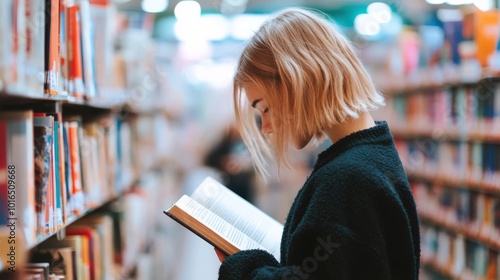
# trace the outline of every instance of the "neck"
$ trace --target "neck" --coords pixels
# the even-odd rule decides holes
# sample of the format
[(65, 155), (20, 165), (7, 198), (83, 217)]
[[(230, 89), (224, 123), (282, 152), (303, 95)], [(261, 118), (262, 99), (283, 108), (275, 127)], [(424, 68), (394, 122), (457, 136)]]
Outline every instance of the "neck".
[(323, 130), (323, 131), (328, 137), (332, 143), (334, 143), (343, 138), (355, 132), (373, 127), (375, 126), (375, 122), (371, 116), (368, 112), (362, 114), (357, 118), (351, 118), (341, 123), (334, 125), (333, 126)]

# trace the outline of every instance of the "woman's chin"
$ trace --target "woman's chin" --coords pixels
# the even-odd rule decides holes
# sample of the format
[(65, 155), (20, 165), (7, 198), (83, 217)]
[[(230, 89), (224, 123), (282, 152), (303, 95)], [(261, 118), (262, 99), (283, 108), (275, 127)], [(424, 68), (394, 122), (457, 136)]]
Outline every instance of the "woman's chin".
[(308, 137), (306, 138), (298, 139), (294, 139), (294, 141), (292, 143), (292, 147), (296, 150), (301, 150), (309, 143), (312, 138), (313, 137)]

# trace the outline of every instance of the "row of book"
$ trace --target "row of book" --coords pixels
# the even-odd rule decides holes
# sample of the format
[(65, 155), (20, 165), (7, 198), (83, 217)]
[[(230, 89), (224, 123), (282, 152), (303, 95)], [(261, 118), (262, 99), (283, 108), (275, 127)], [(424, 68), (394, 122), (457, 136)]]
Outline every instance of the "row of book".
[(441, 229), (435, 226), (422, 224), (421, 229), (422, 243), (421, 250), (421, 262), (426, 267), (430, 267), (440, 275), (445, 277), (427, 277), (430, 279), (448, 279), (471, 280), (493, 280), (500, 279), (500, 251), (489, 248), (480, 243), (466, 239), (463, 235)]
[(417, 209), (422, 220), (433, 223), (456, 233), (459, 233), (468, 238), (484, 244), (489, 247), (500, 251), (500, 198), (493, 196), (477, 192), (464, 189), (451, 188), (435, 184), (430, 184), (419, 182), (412, 182), (412, 188), (417, 206)]
[(492, 191), (500, 191), (500, 143), (490, 142), (477, 142), (449, 141), (445, 142), (432, 139), (420, 138), (413, 139), (396, 139), (395, 144), (403, 164), (409, 176), (438, 181), (452, 185)]
[[(117, 279), (155, 279), (160, 275), (168, 279), (175, 278), (175, 269), (178, 259), (179, 237), (174, 223), (165, 223), (165, 217), (154, 213), (161, 213), (161, 208), (164, 203), (175, 198), (182, 190), (174, 187), (175, 174), (168, 166), (162, 169), (144, 173), (140, 181), (132, 189), (116, 200), (80, 219), (66, 228), (66, 236), (61, 240), (53, 237), (33, 248), (29, 257), (29, 262), (19, 271), (32, 273), (33, 267), (45, 266), (44, 275), (53, 275), (62, 279), (102, 280)], [(25, 274), (21, 279), (33, 279)], [(51, 279), (42, 277), (40, 279)]]
[[(165, 184), (164, 175), (151, 171), (143, 175), (145, 178), (132, 189), (119, 198), (78, 220), (65, 228), (65, 237), (59, 240), (54, 236), (32, 249), (29, 256), (28, 263), (22, 265), (19, 271), (23, 276), (17, 279), (38, 279), (42, 280), (55, 279), (76, 280), (147, 279), (148, 272), (143, 269), (153, 269), (153, 265), (138, 266), (151, 262), (151, 252), (148, 248), (152, 246), (162, 248), (171, 244), (158, 244), (153, 238), (154, 226), (155, 196), (159, 193), (159, 188), (172, 187)], [(158, 256), (165, 266), (169, 267), (165, 256)]]
[[(39, 279), (47, 279), (47, 276), (54, 275), (58, 278), (62, 276), (66, 279), (113, 279), (115, 273), (113, 265), (117, 248), (113, 248), (115, 238), (120, 238), (113, 234), (113, 218), (112, 214), (91, 215), (84, 218), (73, 224), (65, 229), (66, 237), (61, 240), (51, 238), (37, 247), (30, 257), (30, 262), (23, 269), (26, 279), (37, 279), (29, 276), (33, 274), (40, 275)], [(33, 268), (44, 265), (43, 270), (41, 267), (36, 270)]]
[(68, 95), (78, 98), (92, 98), (96, 96), (100, 89), (108, 89), (112, 87), (114, 46), (114, 10), (109, 0), (82, 0), (74, 1), (52, 0), (5, 0), (0, 2), (0, 33), (3, 39), (0, 43), (0, 91), (35, 96), (44, 96)]
[(473, 86), (444, 87), (426, 90), (406, 95), (396, 95), (389, 99), (385, 110), (395, 135), (423, 136), (431, 138), (444, 138), (490, 140), (500, 140), (500, 96), (499, 83), (484, 79), (479, 85)]
[[(84, 123), (80, 117), (63, 117), (61, 113), (43, 113), (27, 111), (0, 112), (0, 186), (0, 238), (9, 238), (8, 226), (13, 219), (16, 223), (15, 235), (19, 243), (29, 248), (47, 236), (57, 231), (87, 211), (122, 193), (131, 182), (134, 175), (130, 125), (115, 116), (107, 116), (96, 122)], [(5, 261), (3, 253), (0, 259)], [(23, 249), (19, 248), (20, 256)]]
[(380, 71), (380, 75), (376, 75), (379, 88), (383, 88), (388, 92), (397, 92), (424, 86), (433, 86), (461, 82), (476, 82), (483, 77), (497, 74), (500, 67), (500, 59), (498, 45), (498, 33), (487, 31), (496, 29), (500, 21), (500, 10), (494, 9), (484, 12), (477, 9), (439, 9), (423, 24), (406, 28), (398, 35), (398, 39), (393, 41), (393, 45), (384, 44), (384, 50), (378, 50), (381, 55), (385, 52), (385, 59), (386, 71)]
[[(12, 238), (16, 244), (15, 251), (18, 263), (25, 263), (25, 252), (29, 249), (104, 203), (123, 194), (140, 178), (149, 170), (155, 168), (166, 159), (173, 150), (171, 146), (172, 135), (169, 131), (169, 124), (162, 114), (139, 116), (130, 115), (126, 116), (108, 113), (96, 118), (92, 118), (54, 113), (43, 113), (25, 110), (21, 111), (0, 112), (0, 242), (7, 242)], [(1, 246), (0, 269), (8, 269), (7, 247)], [(15, 221), (15, 229), (11, 231), (11, 221)]]

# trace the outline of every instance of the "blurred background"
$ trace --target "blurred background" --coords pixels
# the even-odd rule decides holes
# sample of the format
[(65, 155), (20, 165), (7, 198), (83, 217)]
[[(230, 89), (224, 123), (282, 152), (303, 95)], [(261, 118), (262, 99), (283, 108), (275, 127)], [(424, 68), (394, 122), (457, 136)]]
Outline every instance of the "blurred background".
[(372, 114), (378, 120), (388, 120), (398, 151), (408, 174), (421, 220), (422, 267), (420, 279), (500, 279), (500, 96), (498, 90), (500, 62), (500, 0), (393, 0), (377, 2), (366, 0), (75, 0), (3, 0), (0, 4), (0, 33), (5, 40), (0, 43), (0, 191), (10, 187), (5, 175), (14, 161), (17, 174), (28, 174), (17, 182), (16, 212), (19, 222), (15, 232), (18, 273), (10, 272), (8, 238), (13, 236), (6, 223), (8, 198), (0, 194), (0, 279), (44, 279), (40, 273), (68, 279), (217, 279), (219, 262), (212, 247), (161, 212), (184, 194), (190, 194), (206, 176), (212, 176), (283, 224), (295, 196), (311, 170), (318, 153), (330, 146), (329, 142), (311, 143), (302, 151), (290, 151), (294, 169), (271, 170), (267, 182), (256, 176), (249, 153), (242, 141), (235, 124), (232, 101), (232, 80), (238, 58), (247, 41), (269, 15), (285, 7), (305, 7), (325, 13), (349, 39), (379, 89), (386, 97), (386, 106)]

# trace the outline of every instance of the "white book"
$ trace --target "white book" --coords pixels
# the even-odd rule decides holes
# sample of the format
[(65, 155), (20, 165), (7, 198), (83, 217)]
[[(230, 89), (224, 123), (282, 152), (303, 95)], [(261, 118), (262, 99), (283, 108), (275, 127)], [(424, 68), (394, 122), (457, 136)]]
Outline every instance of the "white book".
[(95, 97), (96, 93), (94, 68), (94, 63), (95, 59), (94, 52), (93, 32), (94, 27), (91, 21), (90, 9), (88, 0), (81, 0), (79, 4), (80, 6), (81, 28), (82, 41), (83, 63), (83, 69), (85, 92), (86, 97), (90, 99)]
[(253, 249), (263, 249), (274, 255), (276, 259), (280, 260), (280, 247), (283, 225), (212, 178), (208, 176), (190, 196), (184, 195), (175, 203), (164, 211), (164, 213), (226, 254), (231, 255), (242, 250)]

